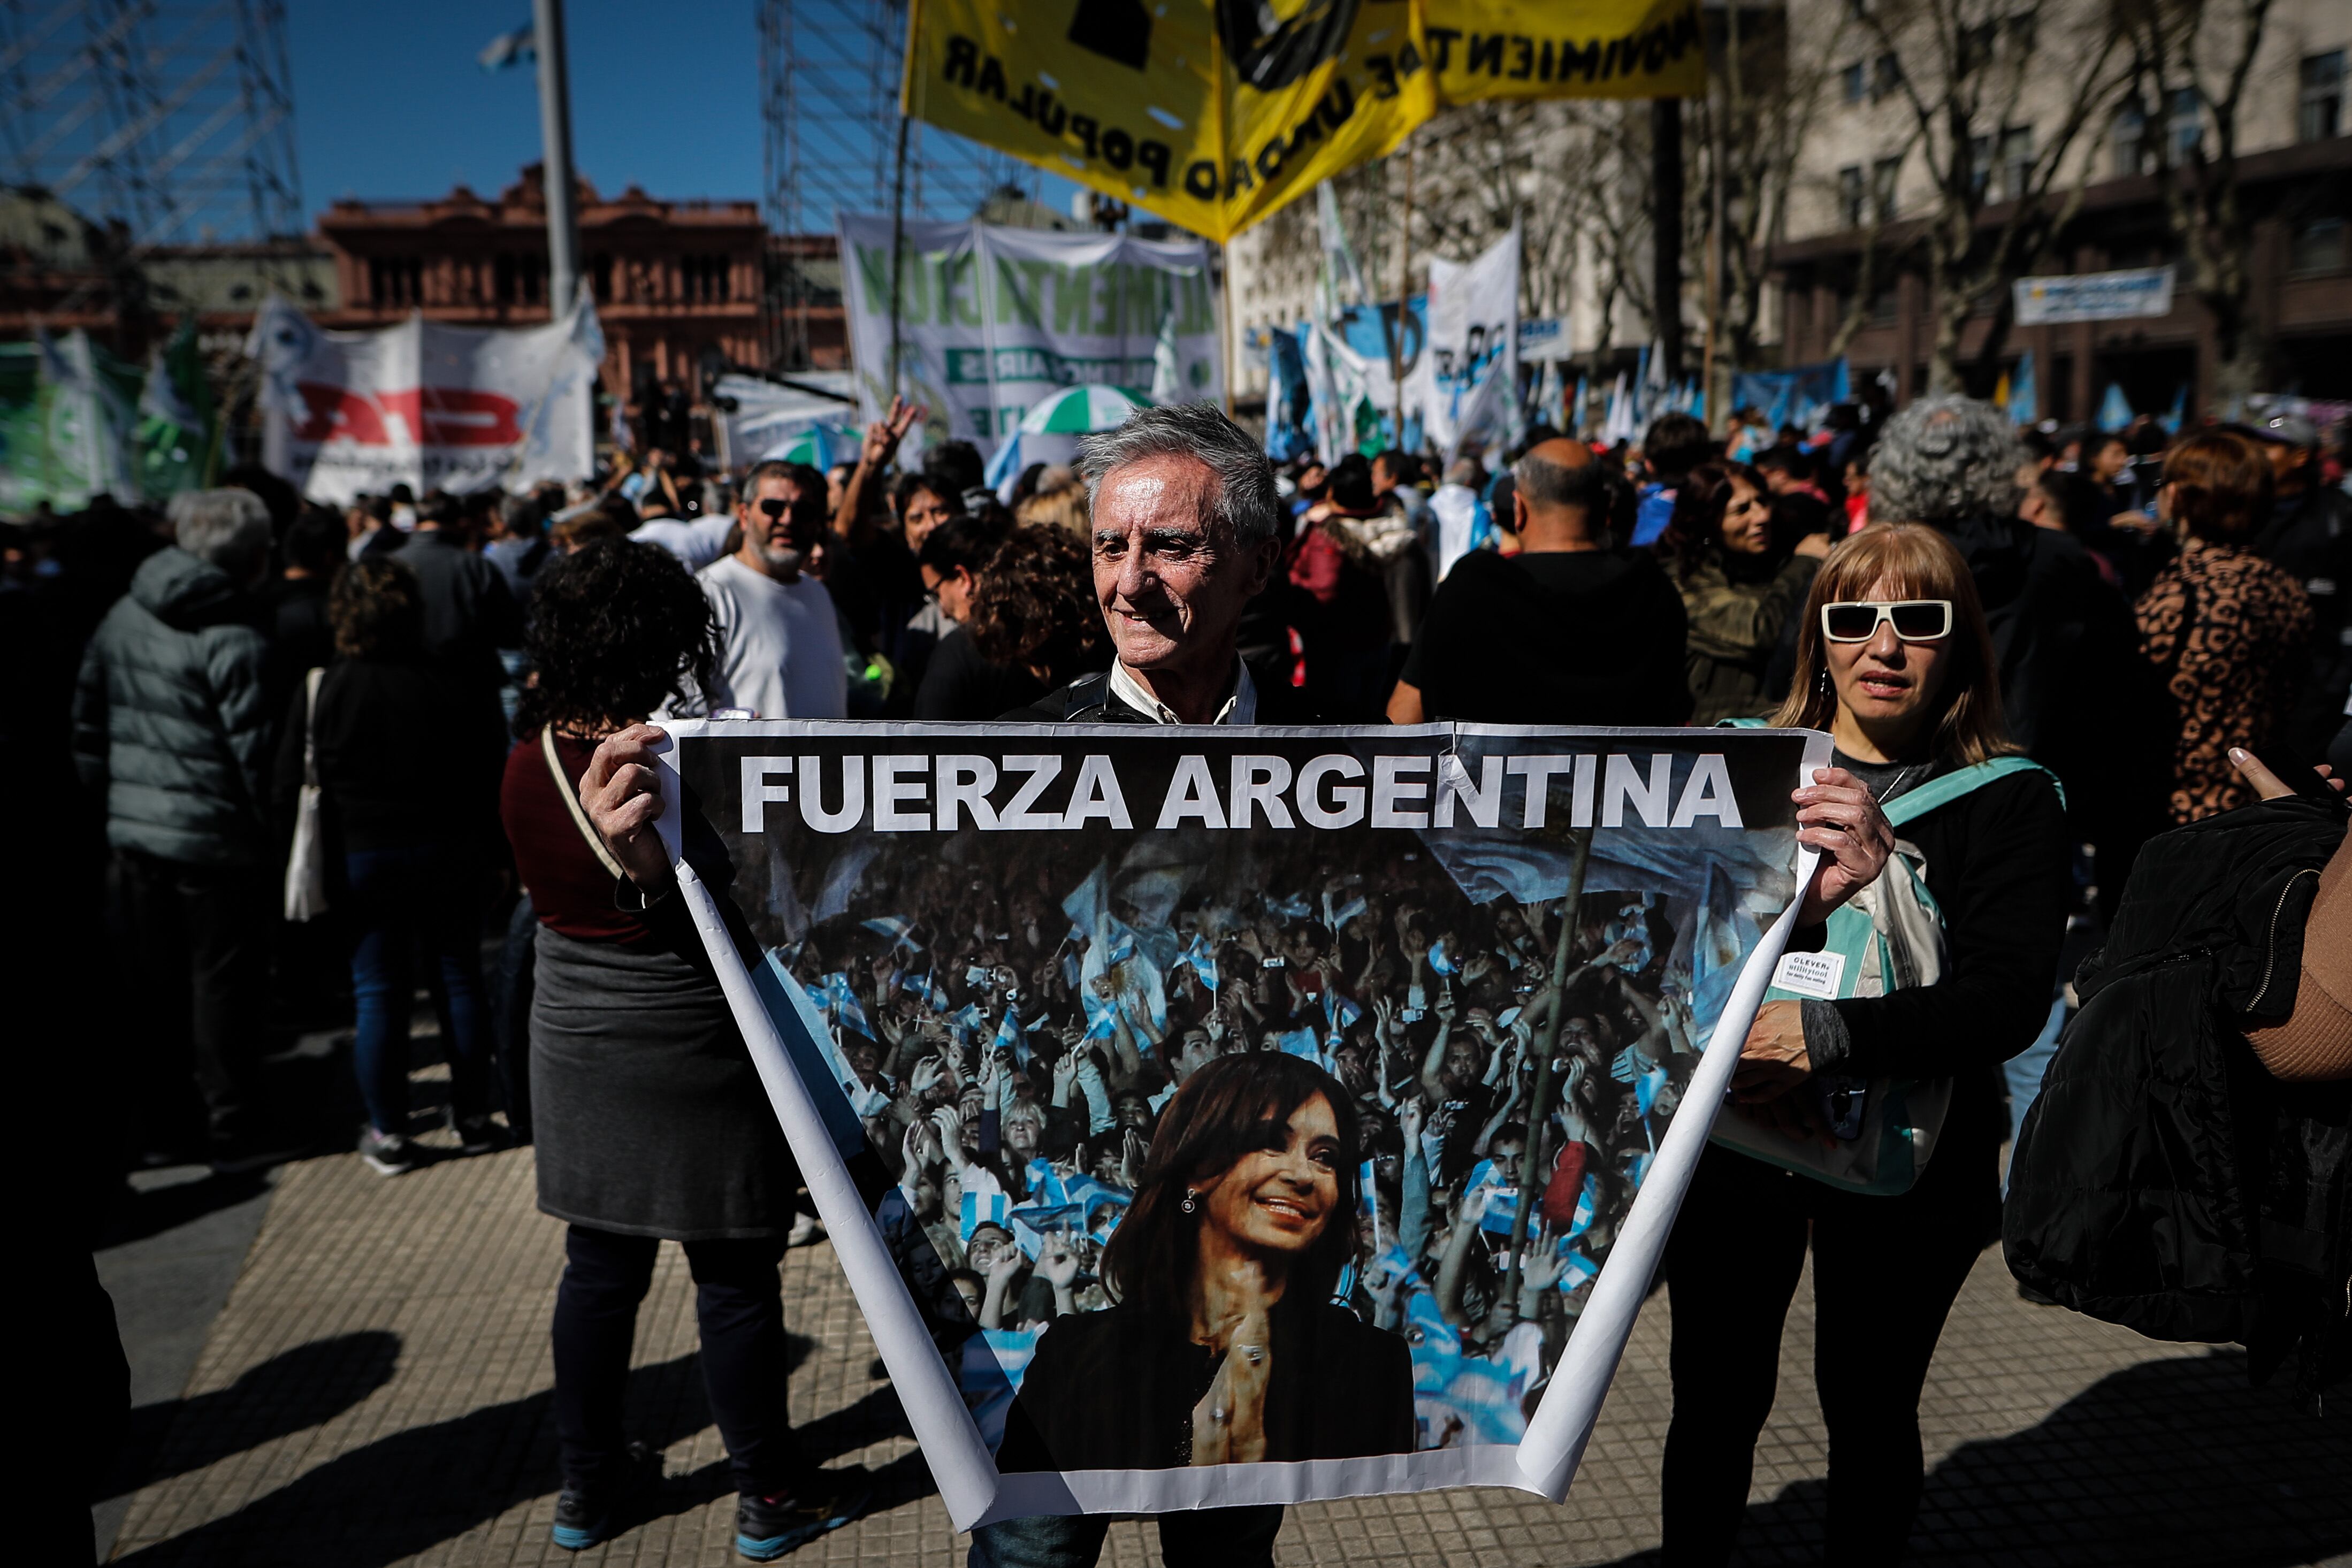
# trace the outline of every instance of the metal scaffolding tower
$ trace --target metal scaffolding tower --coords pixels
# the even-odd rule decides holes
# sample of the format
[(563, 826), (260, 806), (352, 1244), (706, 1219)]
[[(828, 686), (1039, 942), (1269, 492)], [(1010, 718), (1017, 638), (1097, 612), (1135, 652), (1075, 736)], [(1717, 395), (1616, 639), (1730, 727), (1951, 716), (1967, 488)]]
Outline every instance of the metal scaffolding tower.
[[(760, 0), (758, 15), (766, 213), (784, 251), (778, 286), (783, 364), (805, 363), (804, 308), (838, 287), (802, 265), (800, 236), (830, 236), (839, 211), (889, 214), (896, 201), (900, 118), (898, 104), (908, 16), (904, 0)], [(935, 128), (909, 122), (906, 129), (904, 209), (908, 218), (965, 219), (1008, 186), (1034, 200), (1038, 177), (1027, 164)]]
[(285, 21), (280, 0), (0, 0), (0, 163), (11, 183), (40, 187), (95, 220), (121, 220), (134, 251), (192, 242), (258, 240), (300, 234), (305, 225), (295, 156)]

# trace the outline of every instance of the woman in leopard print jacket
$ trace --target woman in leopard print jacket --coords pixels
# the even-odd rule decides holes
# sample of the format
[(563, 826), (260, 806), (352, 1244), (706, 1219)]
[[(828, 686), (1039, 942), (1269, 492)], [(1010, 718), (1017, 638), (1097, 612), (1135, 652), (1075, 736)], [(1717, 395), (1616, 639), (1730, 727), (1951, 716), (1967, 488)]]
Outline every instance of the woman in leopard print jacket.
[(2223, 431), (2195, 434), (2173, 448), (2165, 465), (2158, 507), (2180, 531), (2183, 548), (2137, 601), (2142, 652), (2164, 684), (2180, 724), (2174, 744), (2169, 808), (2173, 821), (2185, 823), (2244, 804), (2252, 798), (2228, 760), (2231, 747), (2260, 750), (2294, 702), (2314, 618), (2302, 587), (2287, 573), (2243, 548), (2243, 542), (2272, 509), (2273, 476), (2265, 456), (2251, 440)]

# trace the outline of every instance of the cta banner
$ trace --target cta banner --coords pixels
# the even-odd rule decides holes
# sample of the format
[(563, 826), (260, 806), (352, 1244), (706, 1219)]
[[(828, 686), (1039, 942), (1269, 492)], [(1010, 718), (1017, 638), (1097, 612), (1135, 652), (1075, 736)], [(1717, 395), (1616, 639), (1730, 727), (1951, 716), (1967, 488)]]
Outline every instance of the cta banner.
[(1706, 90), (1706, 53), (1697, 0), (1426, 0), (1424, 35), (1441, 102), (1457, 104), (1483, 99), (1574, 97), (1630, 98), (1698, 96)]
[(2167, 316), (2170, 310), (2176, 275), (2174, 267), (2120, 270), (2089, 274), (2019, 278), (2012, 283), (2015, 325), (2025, 327)]
[(1508, 444), (1520, 423), (1517, 396), (1521, 232), (1516, 222), (1507, 235), (1466, 265), (1433, 257), (1429, 263), (1428, 348), (1417, 366), (1412, 388), (1427, 437), (1450, 460), (1466, 448)]
[(604, 350), (593, 307), (584, 295), (569, 317), (544, 328), (517, 330), (468, 329), (426, 322), (419, 313), (399, 326), (374, 332), (325, 331), (280, 297), (271, 296), (257, 317), (245, 350), (260, 366), (264, 464), (311, 499), (334, 505), (404, 482), (419, 494), (436, 488), (459, 493), (589, 478), (593, 471), (593, 381)]
[(1387, 152), (1435, 107), (1416, 0), (1351, 0), (1290, 7), (1194, 0), (1150, 6), (1135, 0), (914, 0), (903, 96), (905, 111), (1161, 216), (1192, 233), (1223, 241), (1354, 164)]
[[(1040, 400), (1072, 384), (1111, 384), (1141, 398), (1173, 381), (1177, 402), (1220, 402), (1224, 394), (1218, 313), (1205, 244), (1198, 240), (1150, 241), (1119, 235), (1069, 235), (977, 224), (905, 224), (897, 272), (898, 390), (929, 408), (928, 437), (970, 439), (988, 450)], [(840, 215), (845, 299), (859, 394), (867, 421), (882, 418), (891, 395), (893, 269), (888, 216)]]
[(1389, 152), (1442, 105), (1499, 98), (1684, 96), (1704, 91), (1705, 53), (1696, 0), (1331, 0), (1280, 6), (1228, 0), (914, 0), (901, 100), (907, 114), (1005, 152), (1222, 243), (1336, 174)]
[(1489, 1484), (1565, 1494), (1812, 866), (1795, 841), (1790, 791), (1830, 750), (1812, 732), (865, 725), (694, 720), (669, 727), (664, 822), (690, 910), (956, 1526), (1045, 1512), (1150, 1511)]

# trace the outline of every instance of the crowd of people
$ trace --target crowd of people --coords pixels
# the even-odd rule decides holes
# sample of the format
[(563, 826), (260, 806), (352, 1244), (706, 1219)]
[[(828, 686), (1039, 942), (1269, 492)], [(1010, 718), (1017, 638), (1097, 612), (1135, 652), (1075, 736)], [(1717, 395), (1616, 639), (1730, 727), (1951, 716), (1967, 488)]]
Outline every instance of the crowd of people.
[[(152, 513), (112, 505), (4, 527), (8, 666), (59, 828), (36, 852), (69, 931), (110, 954), (115, 1060), (134, 1065), (120, 1159), (249, 1169), (286, 1156), (304, 1136), (266, 1091), (263, 1060), (298, 1027), (350, 1018), (358, 1155), (387, 1176), (432, 1158), (416, 1135), (445, 1115), (460, 1155), (534, 1141), (543, 1207), (571, 1227), (554, 1332), (566, 1547), (604, 1539), (629, 1466), (618, 1392), (657, 1239), (685, 1242), (695, 1274), (713, 1407), (736, 1465), (741, 1550), (772, 1557), (861, 1507), (857, 1478), (804, 1463), (782, 1418), (775, 1265), (806, 1201), (650, 834), (642, 721), (685, 714), (805, 719), (1551, 724), (1659, 727), (1757, 719), (1829, 730), (1839, 770), (1799, 791), (1801, 838), (1833, 852), (1804, 910), (1815, 921), (1885, 864), (1901, 796), (2005, 756), (2040, 765), (1939, 804), (1906, 828), (1949, 929), (1943, 977), (1899, 996), (1770, 1004), (1745, 1048), (1739, 1097), (1763, 1108), (1815, 1073), (1948, 1072), (1970, 1085), (1919, 1188), (1858, 1207), (1719, 1147), (1709, 1151), (1664, 1273), (1675, 1299), (1677, 1416), (1665, 1463), (1670, 1562), (1722, 1562), (1772, 1385), (1780, 1313), (1729, 1302), (1762, 1281), (1785, 1302), (1810, 1244), (1823, 1306), (1901, 1376), (1822, 1378), (1832, 1429), (1832, 1531), (1863, 1562), (1898, 1552), (1917, 1491), (1916, 1398), (1943, 1316), (1999, 1206), (1997, 1148), (2034, 1092), (2068, 1009), (2062, 963), (2098, 926), (2150, 836), (2243, 804), (2242, 748), (2286, 772), (2345, 755), (2352, 533), (2340, 452), (2298, 414), (2186, 434), (2019, 431), (1987, 403), (1931, 396), (1875, 422), (1838, 409), (1818, 434), (1737, 423), (1728, 442), (1678, 413), (1614, 449), (1538, 427), (1510, 451), (1448, 461), (1437, 486), (1402, 451), (1271, 469), (1210, 411), (1153, 411), (1071, 469), (1034, 465), (996, 493), (969, 444), (935, 440), (901, 462), (923, 411), (897, 403), (833, 473), (774, 460), (726, 475), (660, 446), (586, 483), (509, 496), (393, 490), (331, 509), (251, 469)], [(1017, 1366), (1057, 1317), (1109, 1304), (1119, 1228), (1175, 1157), (1157, 1131), (1213, 1063), (1262, 1051), (1313, 1064), (1349, 1154), (1360, 1241), (1339, 1291), (1364, 1320), (1430, 1346), (1415, 1446), (1511, 1438), (1532, 1409), (1695, 1061), (1686, 942), (1654, 903), (1609, 894), (1573, 909), (1469, 904), (1433, 862), (1406, 854), (1217, 868), (1150, 918), (1043, 850), (991, 885), (943, 862), (897, 868), (888, 917), (762, 932), (820, 1011), (900, 1208), (1001, 1367)], [(446, 1109), (410, 1103), (408, 1014), (423, 980), (451, 1072)], [(309, 846), (328, 915), (286, 920), (289, 852)], [(1556, 1101), (1537, 1106), (1532, 1042), (1549, 1021), (1563, 1043)], [(1892, 1246), (1915, 1255), (1896, 1301), (1880, 1266)], [(414, 765), (416, 735), (436, 737), (429, 786)], [(1518, 1207), (1528, 1251), (1503, 1258)]]

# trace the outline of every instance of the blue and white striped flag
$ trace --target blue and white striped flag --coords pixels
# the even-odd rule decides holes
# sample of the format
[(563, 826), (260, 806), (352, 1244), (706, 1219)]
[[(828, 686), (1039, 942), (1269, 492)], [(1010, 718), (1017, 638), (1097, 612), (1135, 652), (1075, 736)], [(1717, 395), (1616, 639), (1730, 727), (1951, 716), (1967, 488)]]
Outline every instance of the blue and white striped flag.
[(902, 948), (921, 952), (923, 945), (912, 939), (913, 920), (906, 916), (886, 915), (870, 918), (861, 922), (863, 928), (893, 938), (893, 951)]
[(959, 1238), (968, 1244), (975, 1229), (983, 1223), (996, 1225), (1011, 1232), (1012, 1227), (1010, 1200), (1001, 1189), (968, 1190), (962, 1192), (959, 1222)]
[(531, 22), (527, 21), (517, 28), (493, 38), (478, 55), (478, 62), (484, 72), (494, 73), (536, 61), (535, 28)]

